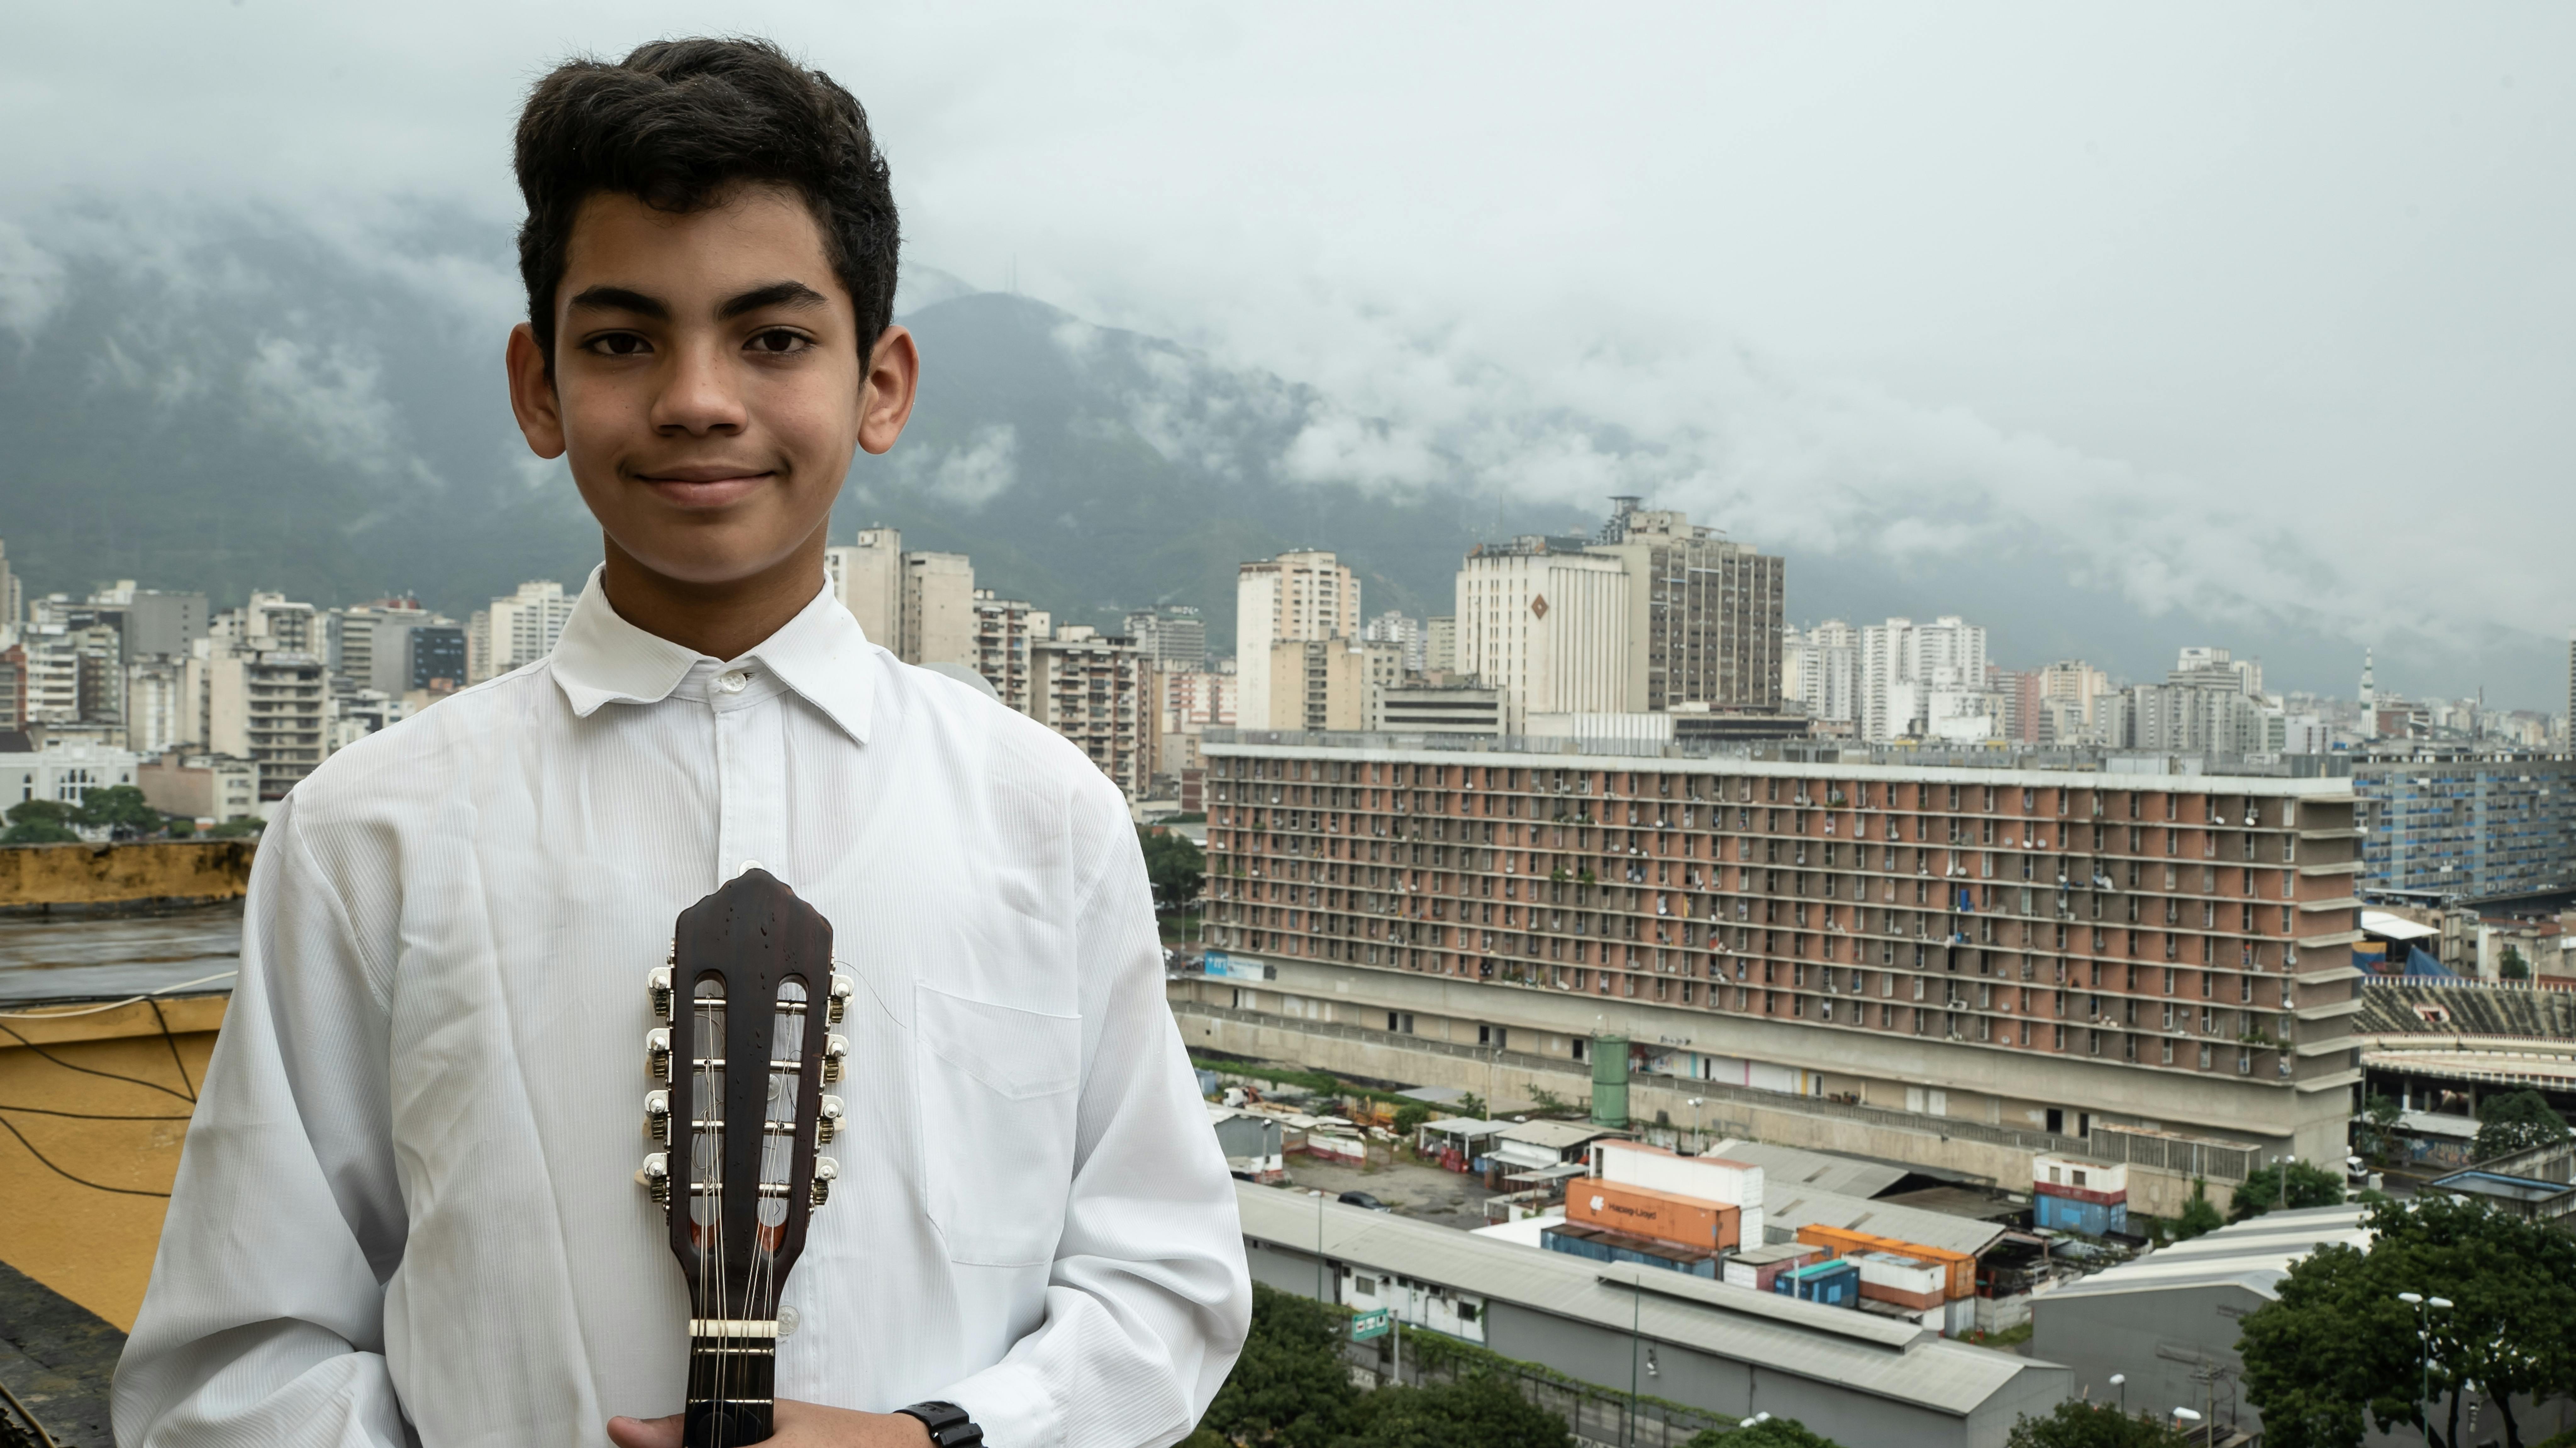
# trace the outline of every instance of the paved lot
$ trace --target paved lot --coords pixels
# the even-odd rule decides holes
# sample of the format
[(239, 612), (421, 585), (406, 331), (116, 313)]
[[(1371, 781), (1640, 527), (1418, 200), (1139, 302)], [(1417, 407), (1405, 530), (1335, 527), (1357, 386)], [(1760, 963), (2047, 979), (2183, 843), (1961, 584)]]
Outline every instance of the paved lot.
[(1462, 1229), (1485, 1226), (1482, 1203), (1489, 1195), (1479, 1178), (1413, 1162), (1373, 1160), (1367, 1167), (1352, 1167), (1293, 1154), (1287, 1158), (1290, 1190), (1320, 1189), (1335, 1195), (1352, 1189), (1372, 1193), (1405, 1217)]

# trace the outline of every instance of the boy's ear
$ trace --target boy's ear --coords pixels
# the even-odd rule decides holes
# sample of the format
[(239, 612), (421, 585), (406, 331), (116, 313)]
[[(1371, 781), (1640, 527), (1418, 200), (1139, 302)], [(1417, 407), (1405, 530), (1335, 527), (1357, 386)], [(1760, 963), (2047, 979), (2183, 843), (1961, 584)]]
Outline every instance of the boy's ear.
[(916, 398), (919, 375), (919, 357), (914, 338), (907, 328), (890, 325), (877, 339), (868, 356), (860, 401), (859, 447), (871, 454), (883, 454), (892, 447), (906, 424)]
[(529, 324), (522, 322), (513, 328), (507, 342), (505, 361), (512, 409), (528, 445), (539, 458), (554, 459), (567, 450), (558, 397), (546, 364), (546, 358)]

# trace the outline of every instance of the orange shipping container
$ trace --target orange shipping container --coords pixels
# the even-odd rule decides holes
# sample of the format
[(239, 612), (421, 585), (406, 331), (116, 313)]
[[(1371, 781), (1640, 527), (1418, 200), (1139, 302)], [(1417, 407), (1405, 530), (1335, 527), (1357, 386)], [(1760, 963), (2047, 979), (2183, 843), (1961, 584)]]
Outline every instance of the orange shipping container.
[(1740, 1208), (1597, 1178), (1578, 1178), (1569, 1183), (1565, 1209), (1569, 1221), (1700, 1249), (1732, 1249), (1738, 1245)]
[(1821, 1224), (1811, 1224), (1797, 1229), (1797, 1241), (1824, 1248), (1836, 1258), (1866, 1252), (1887, 1252), (1941, 1265), (1946, 1271), (1948, 1299), (1959, 1300), (1975, 1295), (1976, 1261), (1972, 1255)]

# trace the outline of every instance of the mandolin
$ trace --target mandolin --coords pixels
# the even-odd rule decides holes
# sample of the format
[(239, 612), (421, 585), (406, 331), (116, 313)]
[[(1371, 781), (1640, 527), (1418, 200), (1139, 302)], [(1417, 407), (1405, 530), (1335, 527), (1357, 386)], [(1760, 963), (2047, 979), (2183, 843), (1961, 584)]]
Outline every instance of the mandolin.
[(648, 989), (656, 1024), (648, 1033), (644, 1133), (663, 1149), (648, 1154), (636, 1178), (666, 1210), (670, 1246), (689, 1287), (691, 1308), (683, 1441), (687, 1448), (739, 1448), (771, 1437), (779, 1295), (804, 1246), (811, 1212), (827, 1201), (837, 1164), (817, 1151), (837, 1133), (843, 1105), (821, 1089), (839, 1081), (847, 1051), (846, 1039), (826, 1028), (840, 1024), (854, 981), (832, 961), (832, 926), (774, 876), (754, 867), (680, 914), (668, 962), (650, 973)]

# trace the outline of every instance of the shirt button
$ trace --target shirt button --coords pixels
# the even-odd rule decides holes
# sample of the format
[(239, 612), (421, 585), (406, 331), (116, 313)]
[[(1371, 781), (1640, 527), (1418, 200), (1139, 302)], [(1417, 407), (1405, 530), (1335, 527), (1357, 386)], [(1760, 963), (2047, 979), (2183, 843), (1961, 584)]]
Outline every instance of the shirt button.
[(716, 682), (719, 689), (728, 694), (739, 693), (746, 687), (747, 677), (742, 671), (728, 671), (718, 676)]
[(783, 1306), (778, 1311), (777, 1318), (778, 1332), (781, 1337), (791, 1336), (797, 1331), (800, 1321), (799, 1312), (792, 1306)]
[(737, 875), (746, 874), (762, 868), (759, 861), (746, 859), (739, 864)]

